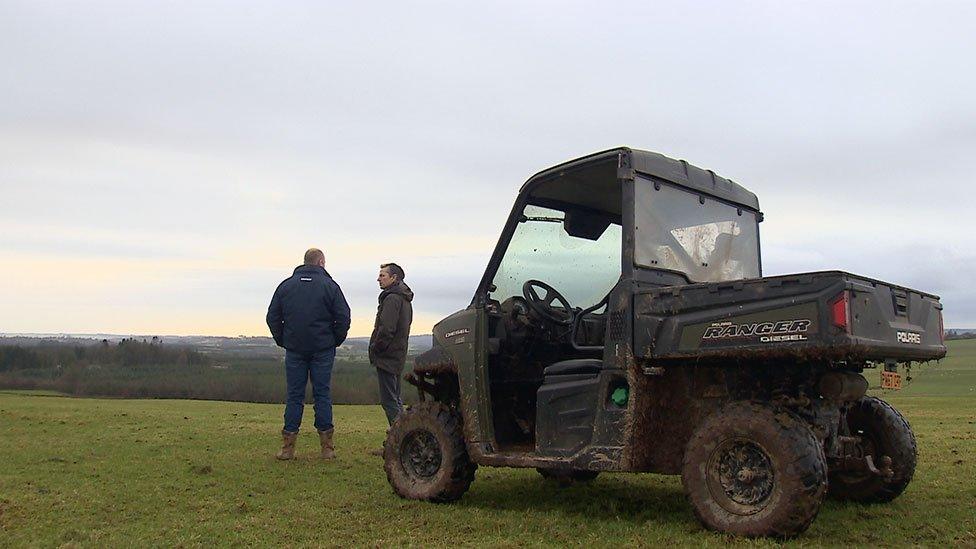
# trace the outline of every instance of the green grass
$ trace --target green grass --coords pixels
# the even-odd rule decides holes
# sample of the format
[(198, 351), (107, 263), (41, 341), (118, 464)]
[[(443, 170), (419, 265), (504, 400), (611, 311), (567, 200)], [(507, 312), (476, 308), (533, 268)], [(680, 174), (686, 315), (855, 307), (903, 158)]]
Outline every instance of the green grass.
[[(378, 406), (336, 406), (338, 461), (326, 464), (312, 458), (317, 442), (314, 433), (303, 432), (299, 441), (300, 460), (285, 464), (273, 460), (282, 409), (279, 405), (194, 401), (76, 399), (36, 393), (0, 392), (0, 546), (30, 546), (377, 545), (640, 545), (723, 546), (730, 543), (765, 546), (778, 544), (771, 540), (740, 540), (702, 530), (686, 503), (677, 478), (654, 475), (604, 474), (591, 484), (562, 489), (541, 480), (533, 470), (481, 468), (470, 491), (457, 504), (439, 505), (402, 500), (387, 485), (380, 459), (365, 453), (381, 444), (386, 423)], [(888, 505), (826, 504), (810, 529), (790, 545), (951, 545), (976, 546), (976, 341), (951, 342), (949, 359), (912, 371), (915, 378), (903, 391), (884, 395), (910, 419), (919, 441), (919, 463), (915, 479), (903, 496)]]

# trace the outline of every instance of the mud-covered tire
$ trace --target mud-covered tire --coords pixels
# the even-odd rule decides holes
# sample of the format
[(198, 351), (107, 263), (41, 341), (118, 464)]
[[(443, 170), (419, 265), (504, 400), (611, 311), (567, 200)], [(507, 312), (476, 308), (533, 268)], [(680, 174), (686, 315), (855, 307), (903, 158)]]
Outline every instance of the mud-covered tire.
[(457, 500), (467, 491), (474, 478), (477, 465), (471, 461), (465, 446), (461, 416), (443, 404), (436, 402), (423, 402), (402, 412), (389, 430), (384, 447), (384, 467), (388, 481), (398, 495), (408, 499), (423, 500), (443, 503)]
[(917, 462), (917, 450), (916, 439), (908, 422), (897, 410), (883, 400), (873, 397), (865, 397), (856, 402), (847, 413), (847, 422), (851, 434), (862, 438), (862, 452), (872, 454), (874, 464), (880, 469), (882, 457), (887, 456), (892, 459), (891, 468), (894, 474), (888, 479), (869, 473), (830, 472), (828, 495), (834, 499), (870, 503), (882, 503), (891, 501), (900, 495), (912, 480)]
[(746, 536), (792, 537), (806, 530), (819, 512), (827, 489), (827, 471), (823, 448), (808, 425), (792, 413), (755, 403), (738, 402), (727, 405), (705, 420), (686, 445), (681, 478), (684, 489), (698, 519), (709, 529)]
[(551, 468), (536, 468), (536, 470), (544, 479), (558, 482), (562, 486), (567, 486), (575, 482), (589, 482), (595, 480), (600, 472), (595, 471), (572, 469), (567, 470)]

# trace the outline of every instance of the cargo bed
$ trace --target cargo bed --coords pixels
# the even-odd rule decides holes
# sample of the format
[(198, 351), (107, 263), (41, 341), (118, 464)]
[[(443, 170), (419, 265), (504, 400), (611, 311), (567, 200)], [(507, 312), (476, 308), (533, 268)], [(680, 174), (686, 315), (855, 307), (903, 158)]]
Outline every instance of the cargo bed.
[(942, 325), (942, 307), (938, 296), (840, 271), (825, 271), (727, 282), (639, 288), (634, 292), (634, 356), (656, 362), (676, 360), (726, 360), (768, 358), (788, 358), (854, 363), (891, 361), (904, 362), (940, 359), (946, 355)]

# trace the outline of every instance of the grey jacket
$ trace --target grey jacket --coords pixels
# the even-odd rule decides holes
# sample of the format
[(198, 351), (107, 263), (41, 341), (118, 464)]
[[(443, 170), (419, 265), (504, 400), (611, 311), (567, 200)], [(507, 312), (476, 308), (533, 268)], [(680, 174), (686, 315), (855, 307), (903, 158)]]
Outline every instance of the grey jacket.
[(369, 344), (369, 360), (373, 366), (398, 375), (402, 373), (405, 365), (412, 314), (413, 291), (404, 283), (399, 281), (380, 292), (379, 301), (374, 327)]

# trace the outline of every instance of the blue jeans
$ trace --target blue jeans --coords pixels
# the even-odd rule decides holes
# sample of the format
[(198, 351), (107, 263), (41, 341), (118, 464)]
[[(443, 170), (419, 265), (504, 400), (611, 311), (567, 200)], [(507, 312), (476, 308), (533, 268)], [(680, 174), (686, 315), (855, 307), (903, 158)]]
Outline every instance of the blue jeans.
[(315, 420), (313, 425), (322, 432), (333, 428), (331, 389), (331, 378), (335, 355), (335, 347), (327, 350), (311, 354), (304, 354), (286, 350), (285, 361), (287, 396), (284, 417), (284, 431), (294, 433), (299, 431), (303, 414), (305, 392), (307, 381), (311, 381), (314, 403)]

